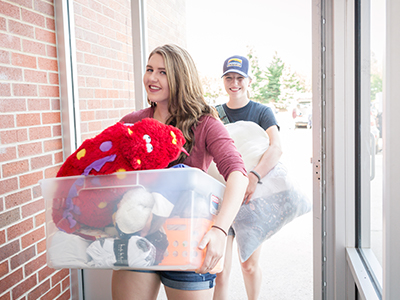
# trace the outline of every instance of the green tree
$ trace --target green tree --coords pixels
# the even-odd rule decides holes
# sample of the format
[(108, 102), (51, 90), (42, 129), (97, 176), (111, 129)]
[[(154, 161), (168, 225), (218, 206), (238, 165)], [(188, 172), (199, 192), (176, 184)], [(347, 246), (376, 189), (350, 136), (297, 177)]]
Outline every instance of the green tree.
[(282, 60), (278, 55), (276, 51), (275, 54), (271, 63), (267, 69), (266, 74), (267, 79), (268, 79), (266, 99), (266, 103), (273, 102), (273, 103), (277, 103), (279, 99), (279, 97), (281, 93), (281, 78), (285, 65)]
[(251, 86), (251, 98), (255, 101), (263, 103), (267, 97), (267, 79), (265, 75), (265, 71), (262, 70), (259, 66), (258, 58), (255, 54), (253, 48), (249, 47), (249, 52), (247, 56), (249, 60), (250, 64), (251, 74), (252, 79)]

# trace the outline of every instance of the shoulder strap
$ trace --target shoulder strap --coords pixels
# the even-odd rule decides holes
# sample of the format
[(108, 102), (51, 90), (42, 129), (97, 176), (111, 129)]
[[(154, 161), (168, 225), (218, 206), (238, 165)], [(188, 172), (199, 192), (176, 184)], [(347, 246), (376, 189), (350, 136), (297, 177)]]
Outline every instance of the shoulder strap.
[(227, 116), (226, 115), (225, 111), (222, 105), (220, 104), (216, 105), (215, 107), (219, 115), (219, 117), (223, 123), (225, 125), (230, 123), (230, 122)]

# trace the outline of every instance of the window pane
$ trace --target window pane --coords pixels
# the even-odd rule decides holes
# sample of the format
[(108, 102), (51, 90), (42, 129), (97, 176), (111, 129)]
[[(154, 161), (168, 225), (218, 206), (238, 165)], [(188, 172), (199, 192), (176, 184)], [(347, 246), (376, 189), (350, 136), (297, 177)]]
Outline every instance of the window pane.
[(371, 21), (370, 23), (371, 61), (370, 73), (371, 87), (370, 125), (371, 129), (371, 148), (375, 152), (371, 161), (371, 182), (370, 186), (371, 208), (371, 247), (381, 265), (382, 263), (382, 179), (382, 123), (382, 90), (383, 68), (383, 63), (385, 27), (384, 28), (385, 21), (384, 4), (384, 0), (371, 0)]

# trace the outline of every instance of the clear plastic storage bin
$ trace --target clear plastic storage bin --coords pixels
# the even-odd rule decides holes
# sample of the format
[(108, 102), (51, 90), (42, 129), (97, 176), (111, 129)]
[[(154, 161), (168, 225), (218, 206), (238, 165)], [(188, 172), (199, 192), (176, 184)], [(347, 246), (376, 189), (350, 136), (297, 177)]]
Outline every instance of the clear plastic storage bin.
[[(221, 183), (199, 169), (193, 168), (173, 168), (169, 169), (115, 173), (110, 175), (62, 177), (42, 180), (40, 182), (46, 205), (46, 229), (47, 263), (51, 268), (110, 269), (167, 270), (195, 270), (201, 266), (206, 250), (199, 250), (198, 244), (213, 223), (213, 218), (218, 212), (225, 188)], [(214, 272), (222, 271), (223, 258), (214, 270)]]

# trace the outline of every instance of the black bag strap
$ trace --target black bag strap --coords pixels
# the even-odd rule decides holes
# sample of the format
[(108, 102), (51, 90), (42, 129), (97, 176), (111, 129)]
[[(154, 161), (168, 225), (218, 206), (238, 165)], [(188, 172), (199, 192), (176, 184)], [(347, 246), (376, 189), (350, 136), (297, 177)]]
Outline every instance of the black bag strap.
[(230, 123), (230, 122), (227, 116), (226, 115), (225, 111), (222, 105), (220, 104), (216, 105), (215, 107), (218, 113), (219, 117), (223, 123), (225, 125)]

